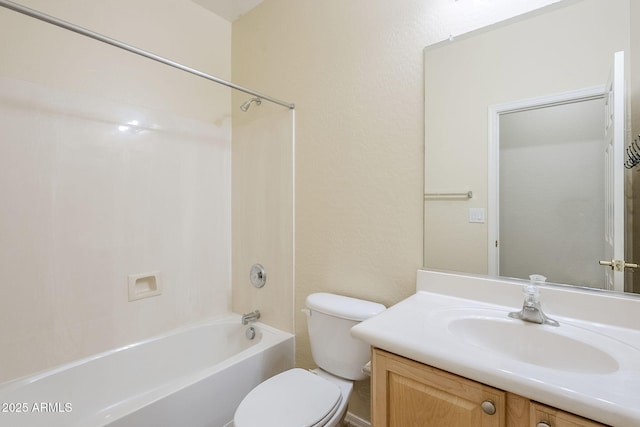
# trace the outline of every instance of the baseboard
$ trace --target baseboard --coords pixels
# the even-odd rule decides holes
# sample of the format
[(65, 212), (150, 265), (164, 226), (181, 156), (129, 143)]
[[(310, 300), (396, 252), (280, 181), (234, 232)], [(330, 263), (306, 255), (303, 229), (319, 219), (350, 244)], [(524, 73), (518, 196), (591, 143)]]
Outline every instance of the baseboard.
[(349, 412), (348, 411), (344, 419), (346, 426), (344, 427), (371, 427), (371, 423), (357, 416), (356, 416)]

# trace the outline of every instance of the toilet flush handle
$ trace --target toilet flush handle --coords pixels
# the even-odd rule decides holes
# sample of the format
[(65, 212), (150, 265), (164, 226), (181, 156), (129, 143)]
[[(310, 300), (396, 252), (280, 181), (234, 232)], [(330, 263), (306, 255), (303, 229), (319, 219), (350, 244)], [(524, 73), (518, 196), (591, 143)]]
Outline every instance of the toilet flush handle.
[(369, 361), (361, 369), (364, 374), (368, 376), (371, 376), (371, 361)]
[(311, 317), (311, 311), (309, 309), (305, 308), (300, 310), (302, 311), (300, 312), (302, 312), (308, 316), (306, 317)]

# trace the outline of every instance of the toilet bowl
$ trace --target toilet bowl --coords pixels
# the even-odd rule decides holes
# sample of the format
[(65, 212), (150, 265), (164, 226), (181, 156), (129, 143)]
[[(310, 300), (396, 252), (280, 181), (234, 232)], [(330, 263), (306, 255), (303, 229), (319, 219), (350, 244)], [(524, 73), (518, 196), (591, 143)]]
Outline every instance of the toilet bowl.
[(384, 305), (328, 293), (310, 294), (306, 302), (309, 334), (313, 358), (319, 367), (311, 371), (298, 368), (290, 369), (267, 380), (255, 387), (242, 401), (236, 411), (234, 418), (234, 427), (337, 427), (345, 416), (354, 381), (368, 378), (362, 371), (362, 367), (369, 361), (370, 350), (368, 344), (350, 336), (350, 330), (352, 326), (385, 310)]
[(234, 419), (235, 427), (255, 426), (266, 427), (300, 427), (304, 426), (323, 427), (337, 427), (346, 414), (347, 405), (353, 385), (351, 381), (336, 377), (319, 369), (311, 371), (298, 368), (294, 368), (267, 380), (256, 387), (244, 398), (237, 410)]

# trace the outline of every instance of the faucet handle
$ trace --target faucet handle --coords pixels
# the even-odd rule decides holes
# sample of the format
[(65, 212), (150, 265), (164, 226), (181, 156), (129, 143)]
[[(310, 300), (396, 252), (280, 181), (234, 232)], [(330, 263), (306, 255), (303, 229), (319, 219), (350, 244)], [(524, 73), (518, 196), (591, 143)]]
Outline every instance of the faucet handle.
[(544, 276), (539, 274), (533, 274), (529, 276), (530, 281), (533, 283), (542, 283), (546, 282), (547, 278), (547, 277)]
[(539, 288), (534, 284), (529, 284), (523, 288), (523, 292), (525, 295), (525, 302), (528, 303), (538, 303), (539, 301), (540, 294), (539, 292)]

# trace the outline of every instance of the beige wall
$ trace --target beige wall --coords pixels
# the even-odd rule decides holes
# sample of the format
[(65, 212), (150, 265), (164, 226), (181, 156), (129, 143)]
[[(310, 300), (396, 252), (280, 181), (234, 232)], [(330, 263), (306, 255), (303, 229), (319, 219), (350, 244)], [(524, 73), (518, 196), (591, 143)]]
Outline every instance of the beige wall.
[[(232, 73), (234, 82), (263, 91), (296, 104), (296, 175), (295, 320), (297, 339), (297, 365), (307, 367), (314, 366), (310, 353), (305, 318), (300, 312), (309, 293), (326, 291), (367, 299), (391, 305), (414, 292), (416, 269), (422, 265), (423, 120), (423, 47), (445, 38), (553, 2), (547, 1), (493, 2), (491, 6), (478, 7), (460, 2), (441, 3), (416, 0), (398, 2), (378, 1), (323, 1), (267, 0), (233, 25)], [(365, 418), (369, 417), (369, 383), (357, 384), (350, 411)]]
[[(230, 284), (230, 179), (230, 90), (143, 58), (11, 12), (0, 9), (0, 115), (2, 134), (0, 141), (0, 295), (0, 382), (136, 341), (178, 326), (230, 310), (231, 305)], [(192, 3), (178, 0), (119, 0), (106, 2), (23, 0), (26, 5), (223, 78), (230, 78), (231, 24)], [(163, 295), (128, 303), (128, 275), (159, 270)], [(137, 132), (119, 132), (118, 127), (136, 118), (144, 129)]]

